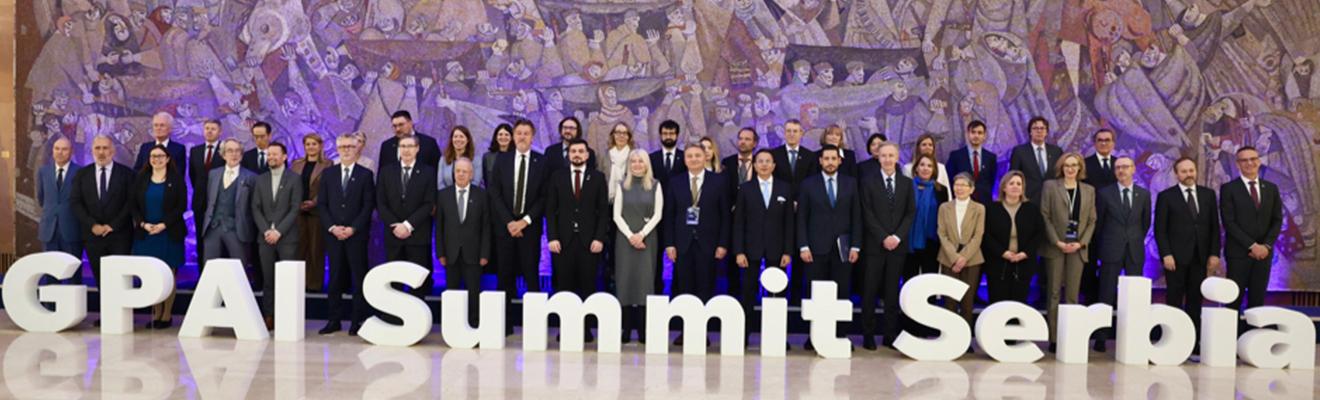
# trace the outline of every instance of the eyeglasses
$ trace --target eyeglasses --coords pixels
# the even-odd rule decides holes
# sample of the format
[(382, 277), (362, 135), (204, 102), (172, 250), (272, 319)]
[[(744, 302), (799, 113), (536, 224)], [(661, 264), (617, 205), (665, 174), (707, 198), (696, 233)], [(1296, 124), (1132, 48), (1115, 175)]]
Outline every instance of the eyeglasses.
[(1253, 157), (1249, 158), (1238, 158), (1237, 161), (1239, 163), (1256, 163), (1260, 162), (1260, 158), (1258, 157)]
[(168, 156), (164, 154), (151, 154), (149, 157), (152, 159), (163, 159), (168, 158)]

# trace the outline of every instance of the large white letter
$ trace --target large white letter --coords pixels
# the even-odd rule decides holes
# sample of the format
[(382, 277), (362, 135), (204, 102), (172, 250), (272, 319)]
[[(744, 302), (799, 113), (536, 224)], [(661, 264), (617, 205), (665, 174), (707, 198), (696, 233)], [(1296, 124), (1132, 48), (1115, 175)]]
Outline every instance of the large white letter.
[[(786, 298), (778, 297), (763, 297), (761, 303), (760, 355), (764, 357), (784, 357), (786, 352), (787, 318), (788, 303)], [(760, 281), (763, 287), (770, 293), (777, 294), (782, 292), (787, 288), (788, 278), (782, 269), (770, 267), (764, 269), (760, 276)]]
[[(1258, 328), (1245, 333), (1238, 341), (1238, 354), (1247, 363), (1260, 368), (1287, 368), (1303, 370), (1310, 370), (1314, 369), (1316, 347), (1315, 342), (1316, 333), (1314, 324), (1306, 315), (1299, 312), (1279, 307), (1265, 306), (1248, 309), (1245, 313), (1247, 324)], [(1264, 329), (1265, 326), (1277, 325), (1277, 329)]]
[(700, 299), (693, 295), (683, 294), (675, 297), (672, 301), (665, 296), (659, 295), (647, 295), (646, 322), (646, 354), (663, 354), (668, 352), (668, 329), (670, 320), (675, 317), (682, 319), (684, 336), (683, 353), (687, 355), (704, 355), (706, 351), (707, 323), (711, 318), (716, 318), (720, 321), (721, 333), (721, 355), (743, 355), (744, 348), (745, 316), (741, 305), (732, 297), (725, 295), (714, 296), (709, 302), (703, 305)]
[[(1200, 336), (1201, 364), (1214, 367), (1227, 367), (1231, 368), (1237, 366), (1236, 351), (1236, 344), (1238, 329), (1238, 313), (1234, 302), (1233, 307), (1202, 307)], [(1238, 286), (1233, 280), (1217, 277), (1208, 277), (1203, 281), (1199, 288), (1205, 299), (1222, 304), (1226, 304), (1232, 302), (1238, 298)]]
[(449, 347), (457, 349), (469, 349), (480, 343), (481, 349), (502, 349), (505, 345), (505, 293), (499, 290), (479, 293), (479, 327), (474, 329), (468, 325), (468, 295), (466, 290), (445, 290), (441, 296), (441, 328), (442, 338)]
[(88, 346), (84, 337), (71, 335), (67, 336), (51, 333), (24, 333), (19, 335), (9, 344), (3, 355), (3, 378), (10, 395), (16, 398), (34, 398), (79, 399), (83, 392), (81, 383), (88, 366)]
[[(175, 281), (172, 271), (166, 263), (154, 257), (130, 256), (110, 256), (102, 258), (101, 305), (101, 334), (125, 334), (133, 332), (133, 309), (152, 306), (166, 299), (174, 288)], [(141, 287), (133, 289), (133, 280), (136, 276), (141, 282)]]
[(395, 325), (385, 322), (376, 316), (369, 317), (358, 332), (362, 338), (374, 344), (396, 346), (410, 346), (422, 340), (432, 329), (432, 313), (425, 301), (410, 294), (398, 291), (391, 286), (395, 282), (415, 288), (423, 285), (429, 270), (414, 263), (403, 261), (387, 262), (374, 268), (366, 274), (363, 284), (363, 291), (366, 301), (375, 309), (396, 316), (402, 320), (402, 325)]
[[(262, 341), (217, 341), (186, 338), (178, 341), (191, 377), (196, 386), (198, 398), (221, 398), (238, 399), (247, 397), (256, 374), (260, 367), (268, 342)], [(215, 263), (208, 263), (204, 270), (208, 271), (215, 267)], [(282, 365), (275, 370), (289, 368), (289, 365)], [(283, 385), (277, 381), (276, 385)]]
[(274, 305), (275, 329), (275, 340), (296, 342), (304, 340), (306, 327), (305, 316), (306, 304), (305, 300), (306, 270), (304, 261), (280, 261), (275, 264), (276, 296)]
[(1098, 303), (1087, 306), (1068, 304), (1059, 306), (1059, 312), (1057, 337), (1059, 341), (1056, 357), (1060, 362), (1082, 364), (1086, 363), (1088, 359), (1088, 352), (1087, 345), (1090, 337), (1097, 329), (1111, 326), (1113, 317), (1113, 308), (1106, 304)]
[(552, 313), (560, 316), (560, 350), (571, 352), (582, 352), (584, 343), (585, 318), (587, 314), (595, 315), (599, 324), (599, 336), (598, 351), (605, 353), (618, 353), (621, 347), (621, 305), (612, 294), (600, 292), (590, 295), (585, 303), (575, 293), (564, 291), (555, 294), (547, 300), (547, 294), (543, 292), (533, 292), (525, 293), (523, 299), (523, 350), (528, 351), (542, 351), (546, 350), (548, 317)]
[(215, 328), (232, 328), (237, 339), (254, 340), (264, 340), (269, 338), (269, 333), (266, 329), (242, 265), (238, 259), (216, 259), (208, 261), (201, 275), (178, 335), (184, 338), (198, 338), (210, 335)]
[(812, 281), (811, 299), (803, 299), (801, 307), (801, 314), (803, 319), (810, 322), (810, 339), (818, 354), (827, 358), (851, 358), (851, 343), (846, 337), (838, 339), (836, 329), (838, 321), (850, 321), (852, 317), (852, 303), (848, 300), (837, 299), (837, 283), (829, 281)]
[(904, 314), (909, 316), (916, 322), (940, 331), (940, 336), (934, 339), (927, 339), (914, 336), (905, 331), (900, 334), (894, 344), (897, 350), (907, 356), (920, 361), (949, 361), (957, 358), (967, 351), (971, 338), (971, 328), (961, 316), (936, 305), (929, 304), (927, 300), (930, 296), (939, 295), (947, 296), (954, 301), (960, 300), (968, 288), (967, 284), (957, 279), (945, 275), (935, 274), (922, 274), (905, 283), (900, 293), (900, 305)]
[[(87, 287), (83, 285), (72, 285), (60, 284), (37, 287), (42, 276), (49, 275), (57, 279), (68, 279), (78, 272), (82, 261), (64, 252), (43, 252), (22, 257), (12, 265), (4, 277), (3, 299), (5, 310), (15, 324), (26, 331), (35, 332), (60, 332), (77, 324), (85, 318), (87, 311)], [(55, 303), (54, 311), (48, 311), (41, 303), (42, 301)]]
[[(1032, 363), (1044, 356), (1039, 347), (1030, 341), (1043, 341), (1048, 339), (1048, 325), (1040, 312), (1029, 306), (1016, 301), (1001, 301), (990, 305), (983, 310), (975, 322), (976, 339), (982, 350), (992, 358), (1000, 362), (1019, 363)], [(1011, 345), (1005, 343), (1007, 339), (1021, 342)], [(1009, 325), (1014, 321), (1018, 323)]]
[[(1194, 327), (1191, 320), (1183, 310), (1162, 304), (1150, 305), (1151, 282), (1148, 278), (1132, 276), (1119, 277), (1116, 358), (1119, 363), (1145, 365), (1149, 362), (1158, 365), (1178, 365), (1185, 361), (1192, 351), (1195, 344)], [(1149, 338), (1151, 330), (1157, 325), (1162, 328), (1162, 335), (1158, 343), (1151, 343)]]

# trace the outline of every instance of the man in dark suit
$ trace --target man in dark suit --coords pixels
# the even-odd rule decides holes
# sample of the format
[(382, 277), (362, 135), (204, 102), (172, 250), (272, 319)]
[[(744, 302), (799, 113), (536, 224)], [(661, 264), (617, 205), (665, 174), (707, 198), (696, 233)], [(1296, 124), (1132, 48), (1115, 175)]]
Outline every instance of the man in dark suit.
[[(724, 158), (721, 162), (726, 179), (730, 186), (730, 193), (734, 201), (732, 205), (736, 208), (738, 194), (742, 185), (755, 179), (754, 154), (760, 137), (752, 127), (745, 127), (738, 131), (736, 145), (737, 153)], [(739, 268), (732, 266), (727, 266), (727, 281), (729, 294), (736, 296), (742, 292), (743, 280), (739, 278)], [(754, 287), (759, 290), (759, 283)]]
[[(552, 173), (546, 196), (547, 245), (552, 255), (553, 279), (556, 291), (572, 291), (584, 299), (595, 292), (599, 258), (611, 229), (612, 210), (608, 198), (608, 190), (605, 175), (596, 169), (588, 168), (587, 161), (590, 152), (585, 140), (575, 138), (568, 142), (568, 167)], [(586, 341), (592, 341), (590, 330), (585, 330)]]
[[(80, 234), (80, 226), (72, 207), (71, 196), (75, 190), (74, 179), (81, 166), (72, 161), (72, 144), (67, 138), (59, 138), (52, 144), (52, 163), (43, 165), (38, 172), (37, 198), (42, 211), (38, 229), (38, 239), (43, 243), (43, 251), (61, 251), (81, 259), (83, 252), (83, 240)], [(71, 279), (76, 284), (82, 284), (82, 271), (80, 267)]]
[[(1114, 132), (1107, 128), (1101, 128), (1093, 134), (1093, 146), (1096, 153), (1084, 159), (1086, 173), (1083, 182), (1090, 185), (1100, 194), (1101, 189), (1114, 184), (1116, 180), (1113, 151), (1116, 138)], [(1099, 297), (1098, 257), (1092, 256), (1085, 263), (1080, 288), (1081, 292), (1089, 302), (1095, 302)], [(1088, 246), (1089, 249), (1096, 249), (1101, 247), (1102, 235), (1093, 235), (1091, 242)]]
[(246, 151), (243, 155), (241, 166), (251, 171), (261, 175), (269, 170), (269, 164), (267, 161), (267, 151), (270, 144), (273, 132), (270, 124), (263, 121), (257, 121), (251, 128), (251, 132), (255, 147)]
[[(838, 167), (842, 158), (839, 148), (827, 144), (821, 150), (820, 173), (807, 178), (802, 184), (798, 199), (796, 228), (796, 242), (804, 271), (805, 289), (804, 298), (810, 296), (810, 282), (820, 280), (837, 282), (839, 299), (849, 299), (852, 286), (852, 267), (859, 257), (863, 240), (863, 222), (857, 179), (838, 174)], [(806, 345), (809, 350), (811, 345), (809, 340)]]
[(998, 166), (996, 154), (983, 148), (987, 133), (986, 125), (978, 120), (973, 120), (968, 124), (965, 132), (966, 146), (950, 153), (945, 163), (950, 179), (960, 173), (966, 172), (972, 176), (975, 184), (972, 200), (988, 205), (993, 199), (992, 195), (996, 189), (997, 171)]
[[(187, 172), (192, 190), (191, 206), (193, 211), (194, 230), (197, 247), (197, 260), (207, 260), (203, 244), (204, 240), (203, 232), (205, 227), (205, 219), (196, 217), (207, 215), (208, 207), (207, 199), (209, 186), (208, 181), (211, 171), (223, 167), (226, 163), (222, 154), (220, 138), (222, 131), (220, 121), (212, 119), (206, 121), (203, 125), (204, 143), (192, 147), (189, 151)], [(238, 154), (241, 159), (241, 147)]]
[(469, 324), (474, 327), (478, 325), (479, 295), (481, 291), (481, 270), (489, 263), (491, 247), (491, 228), (489, 200), (485, 191), (480, 187), (472, 184), (473, 166), (469, 159), (461, 158), (456, 161), (454, 168), (455, 184), (440, 190), (436, 200), (435, 233), (435, 249), (437, 257), (446, 270), (446, 290), (456, 290), (462, 287), (467, 289)]
[(1166, 303), (1185, 310), (1199, 330), (1202, 296), (1199, 289), (1203, 280), (1219, 268), (1221, 244), (1217, 201), (1213, 190), (1196, 184), (1197, 174), (1196, 160), (1183, 156), (1174, 163), (1174, 172), (1179, 183), (1159, 193), (1156, 203), (1154, 233), (1166, 279)]
[[(1137, 186), (1134, 181), (1135, 163), (1130, 157), (1113, 158), (1113, 170), (1116, 176), (1116, 183), (1097, 190), (1097, 221), (1096, 236), (1103, 237), (1095, 251), (1100, 263), (1099, 270), (1098, 297), (1101, 302), (1114, 306), (1116, 301), (1119, 275), (1140, 276), (1145, 262), (1145, 243), (1151, 222), (1151, 196), (1147, 189)], [(1105, 333), (1099, 333), (1093, 349), (1099, 352), (1105, 352), (1108, 328)]]
[(754, 325), (750, 324), (757, 314), (752, 312), (760, 289), (759, 278), (762, 267), (786, 269), (791, 261), (790, 255), (794, 253), (794, 214), (786, 183), (774, 179), (774, 158), (768, 149), (755, 152), (754, 165), (756, 176), (752, 181), (743, 183), (738, 192), (734, 206), (734, 216), (732, 234), (732, 251), (736, 255), (735, 262), (740, 278), (739, 292), (732, 292), (737, 295), (748, 316), (748, 333)]
[(1268, 284), (1275, 245), (1281, 229), (1283, 207), (1278, 187), (1260, 176), (1261, 161), (1258, 150), (1251, 146), (1243, 146), (1236, 151), (1236, 162), (1242, 177), (1222, 185), (1219, 192), (1222, 222), (1227, 242), (1223, 251), (1227, 260), (1228, 276), (1239, 285), (1239, 294), (1236, 306), (1241, 308), (1245, 299), (1246, 308), (1262, 306)]
[[(581, 122), (575, 117), (570, 116), (563, 119), (559, 122), (559, 133), (561, 141), (546, 147), (544, 155), (546, 160), (546, 167), (552, 175), (556, 172), (569, 166), (568, 157), (568, 143), (574, 139), (581, 139)], [(593, 170), (597, 169), (597, 162), (595, 150), (588, 148), (588, 152), (589, 156), (586, 164), (587, 168)], [(608, 134), (608, 132), (603, 132), (600, 134)]]
[(433, 137), (421, 133), (415, 132), (411, 114), (405, 110), (400, 110), (392, 114), (391, 123), (395, 135), (381, 143), (379, 156), (377, 160), (379, 168), (383, 172), (384, 167), (399, 164), (401, 157), (399, 147), (399, 142), (403, 137), (415, 137), (419, 146), (416, 151), (416, 160), (422, 164), (438, 171), (439, 165), (442, 155), (437, 140)]
[(853, 241), (863, 243), (866, 253), (861, 311), (863, 331), (863, 347), (869, 350), (877, 349), (874, 337), (876, 330), (875, 303), (878, 294), (882, 294), (885, 305), (884, 316), (884, 345), (891, 347), (899, 332), (900, 310), (898, 303), (899, 281), (903, 273), (905, 257), (909, 249), (906, 244), (916, 211), (912, 180), (898, 172), (899, 149), (897, 144), (886, 142), (879, 150), (880, 174), (860, 183), (861, 209), (865, 242)]
[(1055, 164), (1062, 153), (1062, 149), (1054, 144), (1045, 142), (1049, 136), (1049, 122), (1041, 117), (1033, 117), (1029, 123), (1031, 141), (1012, 148), (1010, 159), (1009, 169), (1021, 171), (1026, 179), (1026, 192), (1030, 201), (1040, 201), (1043, 182), (1057, 175)]
[(134, 172), (130, 168), (114, 162), (115, 146), (108, 136), (96, 136), (91, 143), (94, 164), (80, 169), (74, 179), (70, 202), (74, 214), (79, 222), (84, 245), (96, 283), (100, 285), (100, 269), (102, 257), (117, 255), (126, 255), (130, 254), (133, 235), (130, 216), (131, 204), (130, 194), (135, 178)]
[[(684, 151), (678, 147), (678, 139), (681, 129), (679, 125), (673, 120), (666, 120), (660, 123), (658, 130), (661, 144), (661, 149), (651, 153), (650, 159), (654, 177), (661, 187), (668, 184), (671, 177), (681, 175), (685, 170), (683, 157)], [(665, 252), (657, 252), (656, 271), (654, 275), (654, 293), (660, 294), (665, 292), (665, 284), (663, 278)], [(662, 223), (657, 227), (659, 237), (663, 238), (668, 224)]]
[(286, 168), (287, 151), (281, 143), (272, 143), (268, 148), (269, 171), (256, 178), (255, 190), (250, 198), (252, 217), (261, 236), (257, 242), (263, 282), (262, 308), (267, 329), (274, 329), (275, 269), (276, 262), (298, 259), (297, 252), (300, 237), (296, 222), (303, 193), (302, 180), (300, 176)]
[(165, 147), (176, 167), (182, 167), (186, 165), (187, 150), (185, 146), (170, 139), (174, 126), (174, 118), (171, 114), (164, 112), (159, 112), (152, 117), (152, 134), (153, 140), (142, 144), (139, 148), (133, 168), (134, 171), (140, 171), (147, 166), (150, 149), (158, 145)]
[[(329, 168), (322, 173), (317, 206), (322, 227), (327, 227), (325, 241), (327, 257), (329, 261), (330, 282), (327, 288), (328, 322), (318, 333), (324, 335), (338, 331), (342, 328), (341, 321), (346, 317), (351, 317), (350, 335), (355, 335), (363, 322), (372, 312), (363, 295), (362, 284), (369, 267), (367, 253), (369, 225), (375, 205), (375, 186), (372, 171), (357, 164), (361, 149), (360, 141), (353, 135), (342, 135), (336, 139), (336, 147), (340, 157), (340, 164)], [(353, 297), (351, 308), (346, 310), (342, 304), (342, 294), (351, 288)]]
[(200, 258), (199, 269), (204, 268), (205, 262), (214, 259), (226, 257), (240, 260), (242, 264), (248, 265), (250, 261), (247, 249), (253, 242), (254, 225), (250, 207), (256, 174), (240, 166), (242, 154), (241, 144), (237, 140), (228, 139), (218, 144), (221, 150), (222, 166), (209, 172), (207, 188), (199, 191), (204, 193), (206, 203), (211, 205), (204, 214), (195, 214), (194, 218), (201, 220), (202, 249), (206, 257)]
[[(532, 150), (531, 146), (535, 131), (534, 125), (528, 120), (520, 120), (515, 123), (513, 135), (515, 147), (513, 151), (502, 153), (497, 157), (493, 177), (488, 177), (492, 209), (492, 221), (496, 244), (500, 249), (495, 255), (498, 268), (499, 286), (510, 301), (517, 295), (517, 278), (522, 277), (528, 292), (541, 292), (539, 273), (541, 250), (540, 242), (543, 231), (542, 219), (545, 211), (544, 190), (549, 174), (543, 155)], [(512, 334), (512, 325), (507, 325), (506, 334)]]
[[(808, 177), (818, 173), (820, 167), (817, 158), (817, 154), (801, 146), (801, 140), (804, 133), (801, 123), (794, 118), (784, 123), (784, 134), (785, 144), (772, 150), (776, 167), (775, 174), (776, 179), (788, 184), (790, 192), (790, 200), (794, 202), (796, 210), (798, 203), (798, 195), (803, 181)], [(806, 292), (806, 284), (804, 278), (805, 262), (795, 255), (794, 263), (790, 273), (789, 300), (793, 303), (799, 303)]]
[[(714, 295), (715, 271), (716, 261), (725, 258), (729, 240), (731, 223), (728, 187), (722, 175), (707, 172), (705, 168), (706, 152), (701, 146), (691, 146), (684, 150), (684, 165), (687, 169), (686, 173), (671, 178), (665, 187), (665, 213), (661, 225), (667, 225), (662, 238), (662, 245), (673, 264), (673, 294), (693, 294), (705, 301)], [(681, 337), (674, 344), (681, 344)]]
[[(418, 157), (419, 141), (417, 136), (403, 136), (397, 144), (399, 158), (396, 163), (381, 166), (376, 184), (376, 203), (378, 216), (384, 228), (385, 236), (386, 259), (390, 261), (410, 261), (431, 271), (432, 219), (437, 184), (436, 169), (423, 163)], [(422, 286), (411, 289), (412, 294), (422, 297), (431, 291), (433, 280), (429, 274)]]

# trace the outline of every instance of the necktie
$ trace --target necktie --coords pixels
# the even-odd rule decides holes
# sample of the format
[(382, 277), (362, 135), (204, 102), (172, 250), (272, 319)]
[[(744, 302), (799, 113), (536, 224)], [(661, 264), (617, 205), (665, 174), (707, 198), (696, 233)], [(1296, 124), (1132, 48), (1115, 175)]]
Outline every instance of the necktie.
[(672, 160), (673, 156), (672, 152), (667, 152), (665, 153), (665, 157), (664, 166), (666, 171), (671, 171), (672, 169)]
[(699, 179), (698, 176), (693, 176), (691, 179), (690, 191), (692, 194), (692, 205), (695, 206), (698, 204), (700, 196), (700, 186), (698, 182)]
[(227, 190), (234, 180), (234, 171), (230, 170), (226, 170), (224, 176), (223, 184), (223, 188)]
[(341, 179), (341, 192), (347, 192), (349, 181), (351, 174), (351, 168), (346, 167), (341, 170), (343, 171)]
[(886, 190), (888, 198), (891, 202), (894, 198), (894, 194), (893, 177), (886, 177)]
[(1109, 160), (1107, 157), (1101, 159), (1102, 169), (1108, 171), (1110, 168)]
[(574, 170), (574, 184), (573, 191), (575, 199), (580, 199), (581, 183), (581, 170)]
[(62, 190), (63, 183), (64, 177), (64, 168), (58, 168), (57, 171), (56, 184), (57, 190)]
[(458, 210), (458, 214), (459, 222), (463, 223), (465, 219), (466, 209), (466, 193), (467, 189), (459, 189)]
[(213, 150), (213, 145), (208, 144), (206, 148), (206, 152), (205, 156), (204, 167), (205, 170), (210, 170), (212, 164)]
[(268, 167), (266, 161), (266, 153), (262, 150), (258, 150), (257, 167), (259, 169), (265, 169)]
[(1250, 194), (1255, 205), (1258, 209), (1260, 206), (1260, 199), (1256, 181), (1250, 181)]
[(1186, 189), (1186, 200), (1192, 214), (1194, 218), (1199, 216), (1199, 211), (1195, 197), (1192, 189)]
[(798, 150), (789, 150), (789, 159), (790, 169), (796, 172), (797, 151)]
[(836, 193), (835, 189), (834, 178), (829, 178), (827, 182), (827, 193), (830, 203), (831, 207), (836, 206)]
[(410, 175), (411, 167), (403, 167), (403, 188), (401, 192), (401, 197), (406, 198), (406, 196), (408, 185), (410, 179)]
[(1042, 146), (1036, 148), (1037, 152), (1037, 160), (1041, 175), (1043, 176), (1046, 175), (1048, 169), (1046, 161), (1045, 148)]
[(768, 209), (770, 204), (770, 200), (771, 190), (770, 182), (766, 181), (761, 181), (761, 188), (764, 206)]
[(739, 174), (741, 178), (741, 182), (745, 182), (751, 179), (751, 175), (750, 160), (746, 159), (740, 159)]
[(1130, 188), (1123, 188), (1123, 203), (1124, 207), (1130, 210), (1132, 206), (1131, 198), (1130, 193)]
[(979, 158), (979, 151), (972, 151), (972, 164), (973, 178), (974, 180), (979, 179), (979, 173), (981, 169), (981, 164)]
[(525, 188), (524, 190), (527, 168), (527, 155), (519, 155), (520, 161), (515, 182), (515, 197), (514, 208), (517, 215), (521, 216), (523, 213)]
[(108, 176), (107, 167), (100, 167), (99, 190), (99, 199), (104, 201), (106, 194), (108, 190)]

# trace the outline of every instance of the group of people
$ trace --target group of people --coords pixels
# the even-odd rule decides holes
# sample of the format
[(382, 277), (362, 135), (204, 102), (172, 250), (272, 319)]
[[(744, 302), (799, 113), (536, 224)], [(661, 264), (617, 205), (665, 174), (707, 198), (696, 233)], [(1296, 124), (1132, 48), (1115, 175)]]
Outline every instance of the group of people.
[[(638, 146), (630, 126), (619, 122), (608, 132), (607, 149), (593, 149), (582, 136), (583, 124), (571, 116), (558, 123), (559, 141), (539, 153), (531, 148), (537, 127), (527, 119), (496, 127), (488, 151), (478, 158), (470, 130), (453, 126), (443, 150), (436, 139), (414, 131), (408, 111), (392, 114), (394, 136), (382, 144), (376, 172), (358, 164), (363, 135), (347, 134), (334, 139), (338, 161), (328, 160), (318, 133), (302, 137), (305, 156), (286, 167), (288, 148), (271, 140), (271, 125), (259, 122), (250, 127), (256, 147), (245, 151), (236, 139), (221, 140), (220, 122), (205, 123), (205, 141), (189, 150), (169, 139), (173, 119), (165, 112), (152, 118), (153, 141), (143, 144), (133, 168), (114, 163), (111, 139), (97, 136), (92, 145), (94, 165), (75, 165), (68, 140), (54, 141), (52, 162), (39, 171), (40, 234), (47, 250), (87, 255), (98, 283), (102, 256), (125, 254), (153, 255), (176, 269), (183, 264), (189, 184), (199, 259), (234, 258), (257, 265), (262, 311), (271, 326), (276, 261), (306, 260), (309, 290), (325, 290), (330, 314), (321, 335), (339, 331), (348, 318), (352, 335), (373, 312), (362, 296), (372, 224), (379, 220), (387, 260), (444, 266), (447, 289), (468, 289), (469, 323), (476, 325), (482, 272), (495, 272), (500, 290), (516, 298), (520, 280), (525, 291), (570, 291), (581, 296), (612, 289), (623, 306), (624, 343), (641, 334), (646, 296), (666, 293), (665, 259), (672, 265), (671, 295), (690, 294), (705, 300), (716, 295), (719, 266), (725, 266), (727, 290), (751, 312), (762, 293), (758, 278), (763, 267), (788, 269), (791, 283), (785, 294), (793, 303), (810, 296), (810, 281), (835, 281), (840, 300), (859, 295), (864, 349), (891, 346), (900, 332), (931, 333), (902, 314), (898, 302), (900, 284), (920, 274), (944, 273), (969, 284), (966, 295), (947, 306), (972, 323), (974, 299), (984, 276), (990, 300), (1027, 302), (1034, 278), (1042, 289), (1053, 349), (1058, 304), (1089, 300), (1114, 304), (1119, 275), (1140, 275), (1146, 260), (1145, 240), (1152, 224), (1167, 284), (1167, 301), (1199, 320), (1201, 281), (1219, 270), (1222, 229), (1229, 277), (1238, 282), (1248, 307), (1262, 305), (1282, 217), (1278, 186), (1261, 178), (1259, 152), (1246, 145), (1235, 153), (1241, 176), (1215, 191), (1197, 184), (1196, 161), (1186, 157), (1175, 162), (1177, 184), (1154, 195), (1134, 182), (1134, 160), (1114, 155), (1115, 132), (1103, 128), (1092, 135), (1095, 154), (1086, 157), (1049, 143), (1049, 121), (1038, 117), (1029, 122), (1031, 140), (1012, 149), (1006, 174), (999, 174), (998, 155), (985, 149), (986, 125), (978, 120), (966, 125), (966, 145), (939, 161), (936, 136), (917, 139), (908, 163), (900, 164), (900, 147), (879, 133), (867, 138), (865, 162), (845, 146), (843, 128), (831, 127), (821, 134), (819, 150), (802, 147), (803, 124), (793, 119), (784, 124), (784, 145), (758, 150), (759, 133), (751, 127), (737, 132), (736, 153), (721, 159), (718, 140), (706, 137), (680, 148), (680, 124), (668, 120), (658, 125), (659, 149), (649, 153)], [(170, 300), (155, 308), (150, 328), (171, 325)], [(551, 288), (541, 287), (542, 239), (551, 254)], [(420, 297), (432, 289), (431, 278), (411, 291)], [(1106, 336), (1096, 337), (1095, 350), (1104, 351)], [(883, 321), (876, 316), (877, 301), (884, 301)]]

